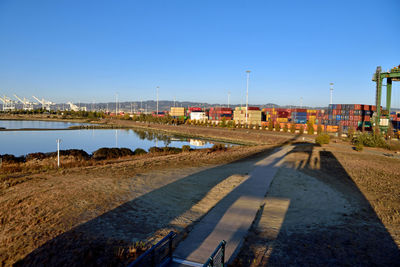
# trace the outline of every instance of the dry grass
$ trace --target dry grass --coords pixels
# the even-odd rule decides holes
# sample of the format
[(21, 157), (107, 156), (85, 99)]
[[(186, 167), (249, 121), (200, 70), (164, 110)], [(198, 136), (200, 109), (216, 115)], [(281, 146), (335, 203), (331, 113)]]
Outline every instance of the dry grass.
[[(400, 160), (398, 159), (381, 156), (372, 156), (366, 153), (345, 153), (338, 151), (333, 151), (334, 154), (373, 207), (376, 213), (385, 225), (391, 228), (400, 227)], [(400, 241), (400, 235), (396, 238)]]

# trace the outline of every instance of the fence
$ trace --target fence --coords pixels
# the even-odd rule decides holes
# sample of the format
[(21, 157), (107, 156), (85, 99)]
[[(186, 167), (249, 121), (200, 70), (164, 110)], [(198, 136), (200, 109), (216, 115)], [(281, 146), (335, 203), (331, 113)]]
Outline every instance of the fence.
[(135, 261), (128, 265), (128, 267), (136, 267), (143, 266), (147, 267), (164, 266), (172, 261), (173, 240), (177, 234), (171, 231), (168, 235), (163, 238), (163, 239), (153, 246), (138, 258)]
[(214, 251), (210, 257), (207, 261), (203, 266), (204, 267), (223, 267), (225, 266), (224, 261), (225, 263), (225, 249), (226, 241), (224, 240), (220, 242), (220, 243)]

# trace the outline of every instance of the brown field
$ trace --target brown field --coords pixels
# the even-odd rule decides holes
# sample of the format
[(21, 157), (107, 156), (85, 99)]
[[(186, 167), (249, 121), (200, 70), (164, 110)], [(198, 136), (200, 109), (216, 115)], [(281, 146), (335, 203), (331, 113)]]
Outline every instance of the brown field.
[(372, 266), (396, 266), (400, 261), (400, 159), (381, 155), (374, 155), (367, 151), (363, 152), (352, 151), (349, 146), (345, 147), (333, 144), (320, 147), (311, 145), (298, 146), (287, 156), (266, 197), (266, 203), (253, 226), (234, 266), (274, 266), (307, 265), (323, 266), (327, 265)]
[[(189, 229), (221, 199), (239, 184), (254, 167), (255, 162), (269, 153), (271, 148), (303, 138), (292, 134), (240, 129), (227, 129), (192, 126), (179, 126), (137, 123), (129, 121), (102, 121), (108, 123), (225, 141), (233, 141), (257, 145), (230, 148), (226, 151), (201, 150), (176, 154), (150, 154), (89, 163), (81, 162), (77, 168), (73, 159), (61, 171), (44, 166), (56, 163), (50, 159), (47, 164), (35, 162), (36, 166), (22, 166), (14, 172), (0, 172), (0, 266), (22, 265), (63, 266), (68, 265), (93, 266), (104, 265), (123, 266), (151, 243), (165, 235), (170, 230), (181, 232), (181, 239)], [(321, 147), (299, 142), (293, 152), (287, 155), (271, 186), (266, 205), (262, 208), (234, 265), (244, 266), (291, 265), (395, 265), (399, 253), (400, 241), (400, 161), (393, 153), (377, 149), (355, 153), (347, 143), (338, 142)], [(313, 140), (308, 135), (303, 141)]]

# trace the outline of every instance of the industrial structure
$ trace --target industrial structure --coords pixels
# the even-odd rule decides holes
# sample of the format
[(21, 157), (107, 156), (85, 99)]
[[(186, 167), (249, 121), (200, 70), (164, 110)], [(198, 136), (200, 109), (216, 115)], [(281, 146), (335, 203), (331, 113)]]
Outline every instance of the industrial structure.
[(49, 110), (51, 110), (51, 106), (55, 104), (56, 103), (54, 103), (50, 101), (48, 101), (43, 98), (41, 100), (34, 96), (32, 96), (33, 98), (41, 104), (43, 110), (51, 111)]
[[(390, 118), (391, 101), (392, 85), (392, 81), (400, 81), (400, 65), (386, 72), (382, 72), (381, 66), (378, 66), (373, 76), (372, 81), (376, 81), (376, 106), (380, 108), (381, 102), (383, 80), (386, 79), (386, 110), (383, 110), (383, 114), (388, 121)], [(377, 108), (377, 113), (375, 119), (375, 123), (382, 128), (387, 128), (386, 121), (382, 126), (381, 119), (381, 110)]]
[(23, 106), (23, 110), (25, 110), (29, 111), (34, 109), (34, 105), (36, 105), (36, 103), (35, 102), (31, 102), (27, 99), (25, 97), (22, 99), (15, 94), (14, 93), (14, 97), (19, 100), (19, 101)]
[(15, 110), (15, 106), (16, 102), (8, 97), (4, 95), (3, 97), (0, 97), (1, 102), (2, 100), (3, 106), (2, 110), (5, 111), (10, 111)]

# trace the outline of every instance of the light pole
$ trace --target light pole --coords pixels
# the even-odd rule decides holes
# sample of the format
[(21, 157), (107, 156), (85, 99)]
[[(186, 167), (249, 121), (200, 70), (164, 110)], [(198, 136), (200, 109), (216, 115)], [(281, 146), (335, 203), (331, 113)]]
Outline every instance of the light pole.
[(116, 93), (116, 106), (115, 108), (116, 112), (115, 110), (116, 115), (115, 113), (116, 117), (118, 113), (118, 93)]
[(231, 94), (228, 90), (228, 109), (230, 106), (230, 94)]
[(333, 104), (333, 87), (334, 83), (330, 83), (330, 104)]
[(157, 111), (156, 115), (158, 118), (159, 108), (159, 102), (158, 104), (159, 98), (159, 86), (156, 87), (157, 95), (157, 106), (156, 113)]
[(59, 169), (60, 165), (60, 153), (59, 148), (60, 150), (60, 145), (61, 139), (56, 139), (57, 145), (57, 165)]
[(248, 90), (249, 84), (250, 72), (252, 71), (248, 70), (246, 71), (247, 75), (246, 90), (246, 118), (245, 120), (247, 124), (248, 121)]

